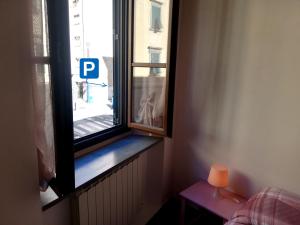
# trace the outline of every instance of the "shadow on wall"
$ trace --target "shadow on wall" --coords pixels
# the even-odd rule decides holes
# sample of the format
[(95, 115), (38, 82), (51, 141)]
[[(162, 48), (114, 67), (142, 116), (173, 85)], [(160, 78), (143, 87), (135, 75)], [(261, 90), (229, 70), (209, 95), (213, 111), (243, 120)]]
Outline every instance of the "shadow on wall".
[(173, 173), (174, 191), (177, 192), (201, 177), (206, 179), (212, 159), (218, 160), (218, 156), (223, 155), (222, 160), (225, 164), (230, 159), (226, 157), (231, 148), (230, 140), (235, 128), (235, 114), (238, 107), (236, 97), (240, 86), (239, 65), (243, 63), (243, 42), (245, 38), (246, 29), (244, 25), (247, 15), (246, 8), (249, 1), (242, 1), (226, 0), (222, 1), (214, 0), (195, 0), (182, 2), (180, 15), (179, 36), (176, 83), (174, 124), (174, 169)]
[(259, 191), (259, 188), (254, 185), (246, 175), (240, 172), (236, 171), (234, 171), (231, 175), (230, 174), (231, 178), (230, 186), (234, 187), (234, 191), (237, 193), (239, 193), (248, 198), (252, 197), (250, 196), (252, 195), (248, 193), (255, 193)]

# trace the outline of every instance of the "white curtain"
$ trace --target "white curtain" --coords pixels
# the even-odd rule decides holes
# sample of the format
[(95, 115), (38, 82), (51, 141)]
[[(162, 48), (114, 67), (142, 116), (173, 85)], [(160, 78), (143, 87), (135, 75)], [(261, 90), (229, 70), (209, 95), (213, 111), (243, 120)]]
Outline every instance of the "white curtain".
[(55, 177), (55, 159), (54, 140), (53, 123), (52, 110), (51, 93), (50, 70), (48, 62), (47, 64), (48, 54), (48, 39), (46, 9), (45, 0), (34, 0), (33, 3), (32, 13), (33, 17), (33, 57), (34, 65), (32, 81), (33, 102), (35, 118), (34, 123), (35, 141), (38, 158), (39, 177), (40, 189), (42, 190), (46, 190), (51, 179)]

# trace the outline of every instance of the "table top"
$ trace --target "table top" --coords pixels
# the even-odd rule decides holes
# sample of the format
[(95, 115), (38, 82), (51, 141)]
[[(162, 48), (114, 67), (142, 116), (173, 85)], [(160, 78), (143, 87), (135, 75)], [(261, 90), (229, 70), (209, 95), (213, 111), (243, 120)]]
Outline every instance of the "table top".
[[(215, 190), (215, 188), (208, 184), (206, 181), (202, 180), (191, 186), (180, 193), (180, 196), (194, 203), (195, 204), (200, 206), (214, 213), (224, 219), (229, 220), (232, 216), (236, 210), (240, 209), (247, 200), (244, 198), (232, 192), (222, 189), (221, 192), (222, 197), (214, 198), (213, 193)], [(238, 203), (233, 199), (236, 199), (240, 202)]]

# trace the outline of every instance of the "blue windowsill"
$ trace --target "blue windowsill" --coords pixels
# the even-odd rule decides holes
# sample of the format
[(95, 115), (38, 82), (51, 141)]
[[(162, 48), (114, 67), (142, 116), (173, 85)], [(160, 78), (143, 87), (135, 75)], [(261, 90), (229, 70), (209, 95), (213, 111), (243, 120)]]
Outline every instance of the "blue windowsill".
[(104, 176), (111, 171), (115, 167), (120, 165), (126, 161), (144, 151), (162, 140), (161, 138), (137, 135), (130, 135), (126, 137), (95, 151), (88, 154), (75, 160), (75, 188), (78, 189), (87, 185)]

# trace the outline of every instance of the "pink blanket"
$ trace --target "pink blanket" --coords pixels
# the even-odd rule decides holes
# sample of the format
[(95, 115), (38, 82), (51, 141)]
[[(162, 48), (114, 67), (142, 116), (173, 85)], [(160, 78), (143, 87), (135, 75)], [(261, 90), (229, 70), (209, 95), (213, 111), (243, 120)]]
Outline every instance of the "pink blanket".
[(288, 225), (300, 225), (300, 196), (290, 193), (281, 189), (273, 188), (267, 188), (250, 198), (243, 208), (239, 210), (233, 215), (232, 219), (224, 225)]

